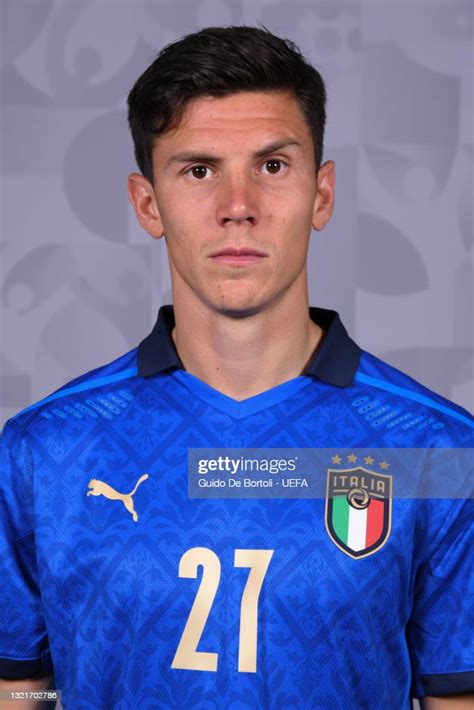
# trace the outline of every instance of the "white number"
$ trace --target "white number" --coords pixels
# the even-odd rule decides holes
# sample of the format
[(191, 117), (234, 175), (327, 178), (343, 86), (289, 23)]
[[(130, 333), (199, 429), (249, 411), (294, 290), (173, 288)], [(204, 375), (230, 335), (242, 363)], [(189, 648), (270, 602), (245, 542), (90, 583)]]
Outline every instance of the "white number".
[(220, 560), (212, 550), (202, 547), (196, 547), (188, 550), (182, 555), (179, 565), (179, 577), (197, 578), (198, 565), (202, 565), (203, 571), (201, 582), (199, 587), (172, 664), (172, 668), (213, 671), (217, 670), (218, 653), (197, 652), (196, 650), (213, 603), (220, 579)]
[(237, 549), (235, 552), (234, 567), (250, 567), (250, 572), (242, 595), (241, 606), (239, 639), (238, 672), (256, 672), (257, 637), (258, 615), (258, 601), (263, 581), (273, 554), (273, 550)]
[[(199, 565), (203, 568), (202, 578), (172, 663), (172, 668), (181, 669), (212, 671), (217, 671), (218, 653), (200, 652), (196, 650), (212, 607), (219, 583), (221, 565), (218, 557), (212, 550), (202, 547), (188, 549), (182, 556), (179, 565), (179, 577), (197, 578)], [(238, 665), (238, 672), (256, 672), (258, 625), (258, 601), (264, 578), (273, 554), (274, 550), (236, 549), (234, 559), (234, 567), (242, 568), (249, 567), (250, 571), (242, 596), (240, 614)]]

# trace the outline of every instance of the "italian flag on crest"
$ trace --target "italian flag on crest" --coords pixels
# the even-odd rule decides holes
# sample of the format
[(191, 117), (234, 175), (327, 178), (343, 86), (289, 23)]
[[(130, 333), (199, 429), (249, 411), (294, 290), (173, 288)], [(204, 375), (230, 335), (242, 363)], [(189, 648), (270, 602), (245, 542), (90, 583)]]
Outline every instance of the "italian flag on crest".
[(392, 476), (372, 472), (361, 467), (347, 469), (328, 469), (325, 522), (327, 531), (331, 539), (343, 552), (354, 558), (360, 558), (372, 554), (381, 548), (389, 537), (391, 526)]

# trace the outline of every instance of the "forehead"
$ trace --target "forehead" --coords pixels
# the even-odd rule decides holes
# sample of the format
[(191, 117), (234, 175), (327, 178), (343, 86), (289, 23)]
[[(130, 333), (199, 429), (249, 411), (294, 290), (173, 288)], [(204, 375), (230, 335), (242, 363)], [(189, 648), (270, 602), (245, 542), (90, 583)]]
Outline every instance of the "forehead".
[(253, 147), (261, 141), (284, 137), (295, 138), (301, 141), (312, 141), (311, 132), (300, 107), (295, 98), (290, 93), (260, 92), (240, 92), (224, 97), (202, 97), (194, 99), (187, 105), (177, 126), (159, 137), (155, 145), (159, 145), (161, 149), (174, 149), (179, 143), (180, 147), (189, 143), (211, 141), (216, 144), (248, 144)]

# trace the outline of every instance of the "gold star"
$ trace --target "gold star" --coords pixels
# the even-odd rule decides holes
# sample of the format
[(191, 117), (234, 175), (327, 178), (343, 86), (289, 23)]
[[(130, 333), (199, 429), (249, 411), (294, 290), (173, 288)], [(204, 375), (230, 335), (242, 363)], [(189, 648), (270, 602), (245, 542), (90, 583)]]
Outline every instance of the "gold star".
[(340, 456), (338, 455), (334, 455), (336, 456), (331, 457), (332, 463), (336, 464), (340, 464), (342, 460)]
[(353, 454), (349, 455), (348, 454), (347, 458), (349, 462), (354, 463), (357, 461), (357, 456), (356, 456)]
[(389, 463), (382, 461), (379, 465), (381, 469), (386, 470), (389, 468)]
[(365, 458), (364, 456), (364, 462), (368, 465), (373, 465), (374, 461), (374, 458), (370, 456), (366, 456)]

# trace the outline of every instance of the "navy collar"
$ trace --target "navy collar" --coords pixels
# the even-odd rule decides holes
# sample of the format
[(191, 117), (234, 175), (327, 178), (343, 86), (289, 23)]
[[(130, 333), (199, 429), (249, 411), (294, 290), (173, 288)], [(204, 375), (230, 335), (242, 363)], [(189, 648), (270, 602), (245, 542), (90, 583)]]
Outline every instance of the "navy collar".
[[(309, 312), (310, 318), (323, 329), (324, 333), (322, 340), (302, 374), (311, 375), (329, 384), (341, 387), (348, 387), (352, 383), (358, 367), (361, 351), (359, 347), (349, 336), (339, 317), (337, 312), (326, 309), (310, 307)], [(172, 305), (164, 305), (159, 309), (158, 318), (152, 331), (140, 344), (138, 348), (138, 376), (148, 377), (171, 368), (185, 369), (176, 350), (171, 334), (175, 324), (174, 311)]]

